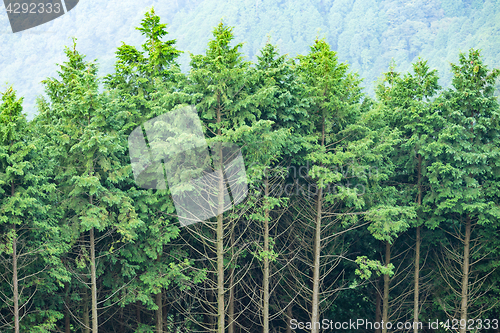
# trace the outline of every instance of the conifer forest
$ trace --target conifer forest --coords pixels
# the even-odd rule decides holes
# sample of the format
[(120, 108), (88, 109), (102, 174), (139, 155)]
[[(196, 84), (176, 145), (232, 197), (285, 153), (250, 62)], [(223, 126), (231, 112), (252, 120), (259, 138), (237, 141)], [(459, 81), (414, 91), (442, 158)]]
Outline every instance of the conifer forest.
[[(457, 60), (438, 70), (428, 60), (417, 56), (407, 71), (400, 71), (395, 60), (387, 64), (375, 83), (366, 82), (321, 35), (310, 37), (307, 51), (293, 56), (283, 53), (270, 37), (250, 62), (242, 51), (244, 43), (224, 19), (211, 28), (211, 37), (203, 52), (194, 54), (180, 48), (168, 34), (169, 25), (150, 7), (133, 31), (143, 44), (119, 44), (110, 74), (99, 72), (99, 59), (93, 61), (79, 50), (79, 39), (68, 40), (56, 72), (39, 83), (45, 92), (37, 97), (34, 118), (27, 117), (22, 97), (14, 85), (2, 86), (0, 105), (0, 332), (11, 333), (171, 333), (414, 332), (500, 332), (500, 138), (499, 69), (485, 60), (481, 47), (455, 51)], [(181, 70), (180, 57), (189, 56), (188, 70)], [(439, 81), (444, 76), (449, 77), (449, 85)]]

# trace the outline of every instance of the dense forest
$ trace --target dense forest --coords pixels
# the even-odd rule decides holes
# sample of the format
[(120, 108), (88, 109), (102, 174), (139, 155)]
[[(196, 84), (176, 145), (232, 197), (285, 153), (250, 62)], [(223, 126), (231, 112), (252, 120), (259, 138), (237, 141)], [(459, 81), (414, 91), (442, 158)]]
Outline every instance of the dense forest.
[(6, 11), (0, 10), (0, 67), (0, 90), (6, 90), (5, 83), (15, 86), (20, 95), (24, 96), (24, 109), (31, 120), (37, 112), (36, 97), (45, 92), (40, 83), (45, 77), (53, 76), (57, 69), (56, 64), (64, 62), (64, 56), (60, 51), (74, 36), (78, 38), (79, 49), (90, 60), (98, 59), (101, 76), (113, 73), (115, 49), (123, 42), (132, 45), (141, 45), (140, 35), (134, 33), (133, 27), (138, 26), (146, 10), (154, 5), (155, 11), (167, 23), (171, 38), (176, 39), (179, 49), (186, 51), (178, 59), (182, 71), (187, 73), (190, 61), (189, 53), (200, 54), (204, 52), (213, 28), (223, 18), (226, 25), (233, 26), (235, 39), (244, 42), (241, 51), (246, 59), (254, 62), (270, 36), (272, 44), (277, 45), (282, 53), (294, 57), (308, 52), (311, 41), (317, 37), (324, 38), (342, 62), (346, 61), (364, 80), (361, 85), (369, 96), (375, 97), (375, 82), (386, 69), (393, 57), (399, 72), (411, 71), (411, 64), (421, 57), (428, 60), (429, 66), (439, 71), (440, 86), (451, 86), (452, 75), (448, 64), (457, 62), (459, 52), (465, 52), (472, 47), (481, 49), (484, 61), (494, 67), (500, 67), (500, 23), (500, 2), (496, 0), (290, 0), (233, 0), (229, 1), (211, 0), (124, 0), (90, 1), (80, 0), (79, 4), (67, 14), (51, 22), (24, 32), (11, 34)]
[[(113, 72), (100, 77), (97, 61), (88, 61), (75, 39), (66, 49), (57, 74), (42, 81), (45, 94), (37, 99), (37, 115), (29, 122), (23, 110), (23, 100), (10, 85), (0, 95), (0, 332), (174, 332), (416, 332), (499, 332), (500, 306), (500, 106), (496, 98), (499, 71), (484, 60), (480, 49), (457, 52), (457, 61), (449, 66), (450, 86), (440, 86), (440, 73), (419, 57), (408, 71), (398, 72), (395, 61), (381, 73), (370, 97), (353, 65), (341, 61), (326, 39), (310, 35), (308, 51), (293, 57), (282, 53), (270, 39), (256, 54), (256, 61), (248, 61), (231, 26), (220, 20), (202, 54), (190, 54), (189, 70), (183, 71), (178, 61), (183, 54), (153, 8), (148, 10), (134, 32), (142, 37), (142, 46), (123, 43), (116, 52)], [(171, 147), (197, 145), (191, 135), (149, 137), (144, 146), (165, 149), (156, 174), (173, 176), (182, 186), (147, 186), (137, 181), (130, 149), (132, 133), (151, 131), (143, 124), (186, 109), (195, 110), (212, 153), (207, 167), (197, 167), (188, 152), (183, 155)], [(223, 195), (217, 197), (219, 205), (212, 218), (183, 227), (173, 197), (189, 197), (194, 188), (186, 180), (193, 174), (221, 174), (216, 183), (220, 192), (240, 186), (220, 164), (225, 145), (237, 145), (244, 163), (247, 196), (222, 209)], [(179, 124), (158, 121), (153, 125), (160, 131), (177, 132)], [(450, 3), (449, 11), (466, 10)], [(172, 173), (172, 163), (183, 165)]]

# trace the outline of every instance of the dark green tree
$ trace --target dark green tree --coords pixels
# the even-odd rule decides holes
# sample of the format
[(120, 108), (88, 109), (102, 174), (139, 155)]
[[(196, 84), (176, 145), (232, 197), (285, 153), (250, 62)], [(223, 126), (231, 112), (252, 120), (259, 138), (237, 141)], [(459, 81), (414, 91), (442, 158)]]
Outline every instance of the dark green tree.
[(58, 203), (63, 211), (61, 226), (77, 255), (68, 252), (67, 259), (69, 268), (74, 272), (73, 278), (82, 282), (85, 296), (90, 288), (92, 325), (88, 321), (87, 305), (84, 298), (83, 322), (85, 331), (90, 327), (93, 333), (97, 333), (99, 328), (98, 315), (98, 280), (104, 268), (107, 253), (111, 252), (116, 243), (132, 241), (136, 236), (135, 229), (143, 223), (138, 219), (131, 198), (117, 186), (130, 174), (130, 165), (123, 165), (121, 157), (125, 152), (124, 140), (115, 132), (106, 130), (109, 126), (106, 121), (112, 117), (111, 110), (108, 106), (109, 96), (98, 91), (97, 67), (95, 63), (85, 61), (83, 55), (76, 51), (76, 40), (71, 48), (66, 48), (67, 61), (60, 66), (59, 79), (51, 78), (43, 81), (49, 99), (41, 98), (39, 102), (40, 115), (35, 119), (45, 134), (46, 146), (49, 157), (57, 167), (53, 169), (53, 178), (59, 194)]
[[(128, 177), (118, 185), (133, 201), (138, 217), (145, 222), (137, 231), (138, 235), (135, 244), (128, 244), (115, 252), (117, 256), (113, 260), (117, 272), (121, 272), (122, 283), (130, 283), (119, 294), (126, 297), (117, 297), (122, 307), (132, 303), (136, 304), (136, 327), (148, 327), (149, 322), (141, 320), (141, 304), (148, 310), (155, 310), (155, 330), (159, 332), (168, 327), (165, 321), (169, 314), (164, 313), (165, 302), (165, 291), (174, 280), (183, 288), (189, 283), (199, 280), (202, 276), (191, 276), (186, 272), (188, 265), (185, 253), (180, 247), (171, 246), (167, 249), (166, 244), (177, 237), (179, 231), (173, 203), (168, 189), (142, 189), (135, 181), (129, 169)], [(105, 86), (111, 96), (110, 107), (114, 111), (108, 120), (109, 130), (116, 131), (122, 137), (128, 137), (134, 129), (156, 116), (163, 114), (173, 107), (178, 99), (175, 94), (183, 95), (180, 87), (186, 78), (180, 71), (176, 60), (181, 52), (175, 48), (175, 40), (161, 41), (167, 35), (166, 24), (161, 23), (158, 15), (152, 9), (146, 13), (138, 29), (146, 39), (141, 51), (130, 45), (125, 44), (119, 47), (116, 56), (115, 72), (105, 77)], [(125, 165), (131, 162), (128, 151), (119, 157)], [(114, 270), (111, 275), (116, 276)]]
[[(499, 131), (499, 105), (494, 93), (494, 86), (500, 73), (498, 69), (489, 70), (483, 62), (478, 50), (472, 49), (467, 54), (461, 53), (458, 64), (452, 64), (453, 80), (453, 88), (445, 91), (440, 101), (445, 122), (443, 128), (432, 146), (433, 156), (436, 160), (428, 167), (429, 177), (433, 194), (431, 198), (435, 214), (440, 217), (441, 224), (447, 227), (461, 245), (462, 252), (454, 253), (461, 259), (456, 261), (458, 274), (454, 274), (448, 269), (444, 275), (454, 297), (444, 302), (443, 309), (452, 318), (459, 318), (463, 321), (481, 315), (481, 309), (474, 307), (478, 296), (477, 282), (485, 277), (476, 275), (473, 265), (478, 263), (480, 243), (485, 242), (483, 230), (497, 225), (499, 216), (499, 172), (498, 163), (500, 142)], [(460, 332), (465, 333), (467, 328), (460, 324)]]
[(166, 29), (167, 25), (160, 22), (160, 18), (155, 12), (153, 7), (145, 14), (140, 27), (136, 27), (146, 39), (141, 51), (134, 46), (123, 43), (116, 52), (115, 72), (104, 78), (106, 88), (113, 90), (121, 102), (119, 116), (114, 117), (130, 132), (137, 126), (151, 117), (147, 104), (151, 99), (151, 94), (157, 91), (159, 82), (166, 84), (173, 90), (172, 83), (184, 80), (176, 60), (182, 51), (177, 50), (175, 46), (176, 40), (162, 40), (168, 33)]
[(55, 188), (49, 183), (43, 168), (44, 159), (36, 158), (39, 151), (36, 140), (36, 136), (22, 111), (22, 98), (17, 99), (15, 91), (10, 87), (2, 95), (0, 107), (0, 241), (1, 292), (2, 304), (0, 310), (2, 314), (1, 329), (10, 332), (44, 332), (55, 328), (56, 321), (62, 317), (60, 309), (54, 308), (45, 309), (42, 300), (49, 293), (56, 290), (61, 281), (68, 281), (69, 277), (62, 268), (58, 256), (67, 249), (64, 242), (60, 242), (59, 227), (56, 219), (57, 215), (51, 207), (48, 199)]
[(307, 173), (302, 184), (295, 184), (303, 193), (296, 193), (293, 203), (295, 225), (294, 236), (301, 239), (301, 247), (298, 253), (300, 264), (295, 267), (295, 278), (300, 286), (298, 292), (304, 300), (303, 309), (308, 315), (312, 325), (311, 332), (319, 332), (318, 324), (321, 313), (327, 308), (319, 304), (334, 300), (333, 296), (345, 282), (338, 279), (342, 270), (334, 270), (340, 263), (347, 250), (340, 238), (346, 232), (356, 227), (357, 217), (352, 211), (361, 211), (364, 206), (359, 187), (348, 179), (348, 172), (364, 169), (362, 165), (358, 164), (356, 150), (363, 149), (355, 143), (360, 135), (356, 123), (360, 118), (362, 96), (359, 77), (354, 73), (348, 73), (348, 64), (339, 62), (336, 54), (324, 40), (316, 39), (308, 54), (298, 56), (297, 70), (305, 89), (303, 97), (308, 115), (308, 132), (303, 141), (303, 157), (296, 161), (303, 167), (307, 164)]
[[(437, 71), (429, 69), (426, 61), (420, 60), (413, 64), (413, 73), (407, 73), (403, 76), (394, 71), (393, 66), (389, 72), (385, 73), (384, 84), (379, 85), (377, 93), (379, 99), (383, 105), (384, 116), (388, 125), (401, 131), (401, 139), (394, 157), (395, 169), (391, 179), (400, 197), (396, 204), (402, 206), (414, 206), (417, 214), (414, 222), (415, 230), (414, 288), (413, 321), (418, 323), (421, 304), (419, 300), (421, 244), (422, 240), (421, 231), (424, 222), (430, 219), (429, 215), (430, 207), (426, 203), (425, 197), (430, 195), (427, 168), (433, 161), (432, 156), (433, 148), (430, 148), (443, 125), (443, 120), (433, 103), (439, 88)], [(414, 326), (414, 332), (418, 333), (418, 327)]]

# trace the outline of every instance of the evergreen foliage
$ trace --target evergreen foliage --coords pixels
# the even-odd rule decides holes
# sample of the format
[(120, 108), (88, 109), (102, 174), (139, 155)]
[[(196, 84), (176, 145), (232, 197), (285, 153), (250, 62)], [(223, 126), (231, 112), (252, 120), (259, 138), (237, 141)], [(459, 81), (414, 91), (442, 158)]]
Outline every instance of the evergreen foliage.
[[(244, 4), (253, 11), (239, 20), (260, 23), (259, 8), (285, 8), (294, 19), (277, 32), (278, 43), (250, 41), (256, 56), (254, 63), (244, 59), (245, 44), (238, 42), (238, 29), (218, 20), (203, 53), (190, 54), (189, 70), (181, 73), (176, 39), (166, 40), (167, 30), (154, 8), (148, 9), (136, 31), (143, 36), (142, 50), (124, 43), (117, 50), (114, 71), (100, 80), (97, 63), (86, 59), (75, 43), (65, 49), (66, 60), (58, 66), (58, 76), (41, 82), (46, 94), (38, 99), (38, 115), (30, 122), (23, 113), (23, 101), (10, 86), (0, 96), (0, 332), (265, 332), (291, 331), (295, 320), (305, 322), (365, 320), (399, 322), (422, 321), (425, 329), (412, 329), (415, 333), (427, 331), (429, 317), (444, 324), (434, 331), (446, 332), (458, 318), (478, 329), (452, 328), (461, 332), (482, 330), (477, 319), (499, 317), (499, 302), (500, 105), (495, 94), (500, 70), (490, 67), (477, 48), (458, 55), (458, 62), (451, 64), (451, 88), (441, 88), (439, 80), (449, 74), (432, 63), (418, 58), (407, 73), (397, 71), (394, 61), (374, 88), (376, 98), (370, 98), (356, 70), (377, 71), (374, 49), (389, 53), (404, 67), (424, 50), (432, 24), (455, 24), (459, 16), (492, 9), (492, 2), (441, 2), (442, 12), (431, 14), (438, 5), (433, 2), (398, 3), (382, 12), (392, 1), (321, 1), (306, 4), (262, 1)], [(137, 127), (146, 133), (152, 123), (156, 129), (176, 134), (184, 118), (166, 123), (167, 115), (183, 110), (195, 110), (208, 146), (202, 169), (193, 149), (181, 156), (175, 147), (196, 146), (202, 140), (186, 134), (172, 136), (159, 169), (180, 185), (145, 189), (133, 176), (128, 137)], [(235, 184), (225, 163), (237, 160), (223, 155), (233, 146), (245, 165), (248, 196), (226, 208), (224, 194), (219, 195), (210, 219), (185, 226), (180, 223), (173, 197), (197, 193), (191, 175), (205, 172), (215, 177), (218, 194)], [(300, 24), (328, 26), (333, 36), (321, 38), (298, 33)], [(312, 43), (307, 53), (292, 57), (280, 53), (286, 44)], [(388, 41), (396, 38), (401, 50), (390, 53)], [(157, 138), (146, 138), (148, 148), (166, 143)], [(500, 323), (492, 319), (480, 323), (496, 330)], [(304, 326), (308, 332), (321, 332), (317, 325)], [(351, 55), (350, 63), (340, 61), (342, 53)], [(398, 10), (412, 19), (402, 23)], [(178, 164), (183, 164), (174, 175), (168, 173)], [(180, 0), (179, 7), (194, 5)], [(208, 0), (202, 6), (219, 6)]]

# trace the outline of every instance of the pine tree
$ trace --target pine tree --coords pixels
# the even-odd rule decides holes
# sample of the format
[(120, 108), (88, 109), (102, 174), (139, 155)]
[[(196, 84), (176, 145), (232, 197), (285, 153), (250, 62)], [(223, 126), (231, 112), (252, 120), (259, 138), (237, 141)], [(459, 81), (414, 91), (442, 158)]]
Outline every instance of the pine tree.
[[(243, 60), (240, 50), (242, 44), (231, 45), (233, 38), (232, 28), (225, 25), (221, 22), (213, 31), (214, 38), (210, 41), (205, 55), (191, 55), (191, 67), (186, 84), (182, 87), (182, 98), (180, 102), (193, 105), (196, 109), (202, 122), (208, 144), (213, 153), (211, 157), (216, 166), (222, 160), (217, 145), (231, 146), (235, 143), (242, 143), (242, 136), (249, 135), (254, 131), (253, 141), (258, 133), (269, 130), (269, 126), (259, 121), (262, 103), (276, 90), (272, 88), (266, 89), (258, 87), (259, 74), (250, 69), (250, 63)], [(249, 260), (239, 261), (246, 251), (242, 244), (245, 234), (249, 231), (248, 223), (237, 223), (245, 221), (244, 212), (251, 207), (243, 203), (222, 214), (220, 209), (215, 221), (205, 221), (186, 228), (191, 235), (188, 242), (191, 246), (190, 252), (195, 256), (201, 256), (204, 260), (208, 278), (204, 283), (206, 287), (204, 294), (207, 300), (199, 308), (204, 314), (204, 323), (197, 321), (204, 331), (224, 332), (226, 326), (229, 332), (234, 332), (237, 320), (242, 314), (237, 308), (239, 291), (236, 283), (249, 272)], [(223, 177), (219, 177), (219, 194), (224, 193), (220, 189), (226, 186), (222, 182)], [(215, 168), (217, 172), (221, 172), (222, 168)], [(180, 97), (181, 92), (172, 94)], [(217, 323), (212, 319), (217, 318)], [(246, 151), (252, 151), (252, 147)]]
[[(243, 47), (241, 43), (234, 46), (230, 45), (233, 39), (232, 28), (225, 25), (221, 22), (213, 31), (214, 38), (209, 43), (205, 55), (192, 55), (191, 60), (191, 69), (189, 75), (189, 83), (186, 87), (185, 92), (193, 96), (196, 102), (195, 106), (204, 124), (208, 137), (215, 138), (220, 142), (224, 140), (224, 131), (246, 124), (255, 119), (255, 115), (248, 111), (247, 105), (252, 102), (245, 94), (244, 88), (248, 79), (246, 75), (250, 63), (243, 61), (239, 49)], [(217, 333), (225, 333), (225, 328), (234, 329), (234, 271), (229, 275), (226, 288), (226, 259), (232, 264), (235, 257), (228, 252), (235, 245), (230, 236), (234, 229), (234, 217), (222, 213), (219, 208), (215, 223), (203, 223), (211, 230), (209, 234), (215, 232), (215, 237), (206, 244), (209, 252), (205, 254), (210, 258), (215, 253), (216, 260), (213, 267), (208, 269), (216, 279), (214, 287), (216, 291), (216, 299)], [(219, 196), (223, 193), (223, 177), (219, 174)], [(229, 318), (226, 317), (226, 307), (228, 307)], [(219, 197), (219, 207), (222, 201)], [(232, 294), (226, 299), (226, 294)], [(223, 172), (220, 167), (218, 172)]]
[[(466, 54), (460, 53), (458, 64), (452, 64), (453, 80), (453, 88), (446, 91), (440, 100), (443, 116), (446, 121), (443, 128), (432, 147), (436, 160), (429, 168), (429, 177), (433, 192), (432, 201), (435, 206), (434, 210), (441, 223), (453, 230), (456, 238), (461, 244), (463, 249), (458, 267), (460, 274), (456, 275), (448, 270), (445, 277), (448, 281), (452, 278), (460, 283), (451, 282), (449, 285), (458, 297), (453, 297), (451, 304), (442, 306), (450, 317), (465, 321), (480, 314), (473, 311), (478, 290), (474, 287), (479, 279), (471, 270), (473, 264), (472, 255), (484, 240), (481, 236), (481, 230), (496, 224), (499, 217), (498, 196), (498, 167), (497, 163), (499, 156), (499, 105), (494, 93), (494, 86), (500, 73), (498, 69), (490, 70), (483, 62), (478, 50), (472, 49)], [(460, 326), (460, 332), (466, 333), (466, 327)], [(475, 253), (477, 259), (480, 253)]]
[(46, 142), (50, 156), (56, 166), (53, 176), (59, 193), (59, 204), (64, 213), (62, 226), (72, 245), (78, 254), (74, 256), (68, 253), (67, 261), (74, 271), (83, 270), (90, 266), (88, 273), (83, 273), (80, 279), (84, 282), (83, 289), (86, 296), (88, 286), (91, 291), (91, 324), (87, 322), (88, 315), (85, 309), (83, 314), (85, 330), (90, 326), (93, 333), (97, 333), (99, 328), (98, 317), (98, 279), (105, 259), (99, 259), (112, 249), (112, 243), (106, 235), (114, 234), (119, 237), (113, 242), (128, 242), (135, 238), (135, 229), (142, 223), (138, 218), (130, 198), (117, 185), (129, 175), (129, 166), (123, 165), (120, 157), (125, 151), (124, 140), (115, 132), (105, 131), (108, 127), (107, 120), (111, 117), (110, 110), (107, 106), (108, 96), (98, 92), (97, 67), (95, 63), (85, 61), (83, 55), (76, 51), (76, 40), (71, 48), (66, 48), (65, 52), (68, 59), (60, 68), (59, 74), (60, 79), (51, 78), (44, 81), (48, 100), (42, 98), (39, 103), (40, 113), (36, 120), (46, 134)]
[(121, 102), (119, 115), (115, 115), (116, 120), (125, 125), (129, 133), (136, 127), (151, 117), (151, 112), (147, 104), (151, 99), (153, 93), (157, 92), (159, 83), (167, 84), (170, 89), (175, 89), (176, 81), (183, 81), (184, 76), (181, 72), (176, 60), (182, 52), (175, 48), (176, 40), (161, 41), (168, 33), (166, 29), (167, 25), (160, 22), (160, 18), (155, 12), (153, 7), (146, 14), (139, 27), (136, 27), (146, 39), (141, 52), (134, 46), (123, 43), (116, 52), (116, 60), (114, 73), (106, 76), (104, 80), (107, 88), (119, 96), (117, 102)]
[[(251, 293), (247, 296), (256, 304), (257, 312), (261, 316), (262, 332), (267, 333), (272, 331), (272, 319), (276, 318), (282, 311), (270, 311), (279, 308), (286, 302), (291, 303), (291, 299), (284, 297), (283, 290), (279, 290), (275, 271), (282, 269), (291, 262), (287, 259), (289, 254), (288, 249), (277, 235), (281, 234), (286, 239), (287, 232), (280, 232), (287, 229), (279, 227), (284, 223), (283, 217), (289, 202), (288, 197), (282, 195), (288, 163), (291, 155), (300, 149), (299, 137), (307, 114), (301, 104), (299, 76), (293, 70), (293, 62), (284, 55), (279, 55), (277, 47), (268, 42), (261, 51), (254, 69), (259, 80), (253, 85), (254, 96), (259, 97), (259, 121), (253, 127), (258, 127), (258, 123), (266, 120), (270, 128), (263, 131), (253, 131), (240, 139), (245, 145), (245, 157), (249, 167), (247, 171), (252, 185), (250, 197), (255, 205), (251, 219), (257, 222), (252, 224), (249, 238), (252, 234), (259, 249), (254, 252), (262, 266), (262, 293)], [(256, 279), (252, 278), (248, 282), (246, 289), (250, 289)]]
[[(438, 90), (438, 78), (436, 70), (430, 71), (426, 61), (420, 60), (413, 64), (413, 73), (408, 73), (403, 76), (395, 72), (393, 68), (385, 74), (385, 81), (388, 85), (383, 84), (378, 86), (378, 96), (384, 107), (384, 116), (388, 124), (401, 132), (401, 141), (397, 148), (398, 152), (395, 157), (396, 169), (392, 178), (399, 193), (403, 194), (397, 204), (403, 206), (414, 206), (417, 214), (414, 224), (416, 231), (414, 268), (414, 287), (413, 322), (419, 322), (420, 304), (419, 298), (420, 278), (420, 265), (421, 231), (424, 221), (429, 220), (429, 208), (425, 203), (429, 188), (427, 173), (427, 166), (432, 163), (432, 152), (429, 148), (440, 129), (443, 121), (434, 106), (433, 101)], [(419, 327), (415, 326), (413, 331), (417, 332)]]
[[(120, 184), (121, 188), (133, 201), (139, 218), (146, 223), (137, 230), (138, 236), (135, 244), (128, 244), (117, 251), (127, 259), (127, 265), (122, 264), (118, 254), (114, 261), (116, 269), (121, 272), (123, 283), (128, 285), (121, 293), (126, 296), (121, 299), (120, 306), (135, 303), (138, 310), (141, 303), (149, 309), (155, 309), (155, 330), (161, 332), (167, 324), (163, 321), (168, 315), (163, 312), (165, 291), (175, 280), (182, 289), (188, 284), (200, 280), (202, 276), (194, 276), (188, 271), (189, 261), (181, 247), (172, 245), (167, 249), (166, 245), (179, 236), (179, 228), (176, 224), (177, 220), (174, 216), (174, 206), (168, 189), (142, 189), (129, 173), (129, 177)], [(186, 78), (180, 71), (176, 60), (181, 52), (175, 48), (175, 40), (162, 41), (167, 34), (166, 28), (153, 8), (146, 13), (138, 29), (146, 39), (141, 51), (130, 45), (122, 44), (116, 53), (115, 72), (104, 79), (111, 98), (112, 118), (107, 120), (110, 125), (109, 130), (116, 131), (127, 138), (134, 129), (156, 116), (163, 114), (176, 104), (177, 98), (171, 96), (175, 93), (182, 94), (181, 87)], [(120, 157), (123, 164), (131, 162), (128, 151)], [(128, 281), (135, 275), (139, 276), (137, 280)], [(138, 327), (145, 324), (138, 320)]]
[[(9, 310), (13, 317), (12, 322), (1, 322), (2, 330), (9, 328), (16, 333), (40, 329), (54, 329), (56, 321), (62, 316), (58, 309), (40, 309), (37, 304), (45, 292), (69, 279), (61, 267), (59, 255), (66, 250), (64, 242), (59, 243), (59, 228), (55, 221), (56, 215), (47, 199), (55, 189), (48, 181), (43, 170), (43, 164), (36, 165), (41, 161), (35, 135), (32, 131), (32, 124), (28, 123), (22, 111), (22, 98), (17, 99), (15, 91), (10, 87), (2, 95), (0, 107), (0, 232), (2, 236), (0, 243), (0, 264), (3, 268), (0, 277), (3, 282), (7, 282), (11, 290), (2, 292), (2, 308)], [(10, 319), (10, 314), (1, 318)]]
[(308, 165), (308, 173), (304, 179), (305, 184), (300, 186), (307, 191), (298, 195), (292, 205), (295, 210), (294, 216), (295, 224), (301, 223), (301, 227), (294, 230), (295, 234), (300, 234), (302, 247), (297, 252), (303, 265), (297, 265), (294, 279), (300, 282), (307, 305), (303, 308), (310, 314), (311, 332), (318, 332), (321, 312), (320, 303), (332, 298), (340, 286), (330, 282), (336, 280), (341, 272), (331, 269), (338, 266), (345, 251), (339, 238), (331, 235), (341, 235), (348, 230), (355, 227), (356, 221), (355, 215), (347, 214), (353, 210), (361, 210), (363, 205), (357, 189), (347, 185), (348, 178), (340, 172), (340, 168), (350, 169), (359, 167), (355, 161), (355, 155), (349, 147), (351, 131), (358, 132), (353, 126), (360, 117), (361, 97), (360, 81), (356, 74), (348, 73), (348, 64), (338, 62), (336, 54), (324, 40), (316, 39), (307, 55), (298, 57), (297, 70), (305, 87), (304, 99), (308, 113), (309, 133), (302, 144), (305, 155), (300, 162)]

